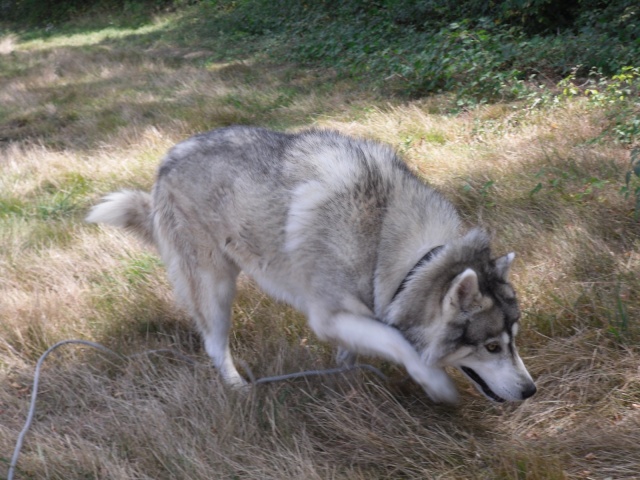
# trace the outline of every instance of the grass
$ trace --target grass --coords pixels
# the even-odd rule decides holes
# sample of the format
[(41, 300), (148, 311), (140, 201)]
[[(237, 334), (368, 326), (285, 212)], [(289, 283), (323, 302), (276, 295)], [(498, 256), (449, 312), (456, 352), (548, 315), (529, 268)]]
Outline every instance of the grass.
[[(412, 100), (385, 97), (328, 70), (273, 62), (243, 43), (222, 55), (177, 41), (171, 15), (137, 28), (91, 28), (42, 36), (5, 35), (0, 41), (0, 463), (6, 466), (26, 413), (35, 360), (49, 345), (66, 338), (88, 338), (127, 354), (154, 348), (175, 348), (196, 358), (195, 367), (170, 357), (151, 356), (121, 362), (75, 347), (54, 354), (45, 368), (37, 416), (18, 465), (19, 478), (82, 479), (319, 478), (635, 479), (640, 461), (640, 397), (639, 352), (640, 224), (633, 217), (633, 202), (620, 193), (629, 161), (629, 147), (602, 133), (608, 114), (578, 96), (555, 102), (533, 98), (460, 110), (447, 94)], [(480, 221), (494, 231), (497, 251), (518, 253), (513, 275), (524, 313), (518, 344), (540, 391), (535, 397), (520, 405), (494, 406), (479, 396), (459, 377), (463, 403), (457, 408), (434, 406), (397, 366), (371, 360), (392, 378), (389, 384), (363, 373), (263, 386), (242, 398), (222, 387), (187, 316), (175, 305), (159, 258), (124, 233), (83, 224), (82, 217), (101, 194), (123, 187), (150, 189), (160, 156), (174, 143), (196, 132), (234, 123), (250, 123), (288, 131), (316, 125), (389, 142), (400, 151), (412, 169), (451, 198), (471, 224)], [(314, 338), (299, 313), (266, 297), (247, 278), (242, 280), (234, 310), (233, 350), (258, 376), (332, 366), (332, 349)]]

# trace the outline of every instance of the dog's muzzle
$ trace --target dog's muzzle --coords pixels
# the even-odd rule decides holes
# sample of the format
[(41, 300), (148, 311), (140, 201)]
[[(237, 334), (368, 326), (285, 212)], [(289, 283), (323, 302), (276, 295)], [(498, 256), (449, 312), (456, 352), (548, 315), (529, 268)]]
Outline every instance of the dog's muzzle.
[[(495, 393), (481, 377), (472, 369), (468, 367), (462, 366), (461, 369), (466, 375), (469, 378), (478, 385), (484, 394), (489, 398), (496, 402), (501, 403), (505, 402), (506, 400)], [(525, 389), (521, 391), (521, 400), (527, 399), (534, 395), (537, 391), (535, 384), (531, 382), (531, 383), (527, 385)]]

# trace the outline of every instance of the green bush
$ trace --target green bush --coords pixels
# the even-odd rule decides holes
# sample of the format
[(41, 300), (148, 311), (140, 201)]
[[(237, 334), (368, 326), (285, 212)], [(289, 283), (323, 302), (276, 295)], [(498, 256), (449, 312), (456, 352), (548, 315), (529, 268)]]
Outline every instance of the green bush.
[(639, 8), (630, 0), (602, 1), (505, 0), (500, 2), (440, 0), (360, 0), (300, 2), (295, 0), (212, 1), (219, 13), (217, 29), (250, 37), (279, 37), (284, 48), (271, 48), (272, 55), (292, 61), (333, 67), (342, 75), (367, 77), (368, 83), (389, 91), (413, 96), (442, 91), (454, 91), (460, 96), (482, 102), (523, 95), (523, 81), (533, 75), (542, 75), (557, 81), (572, 72), (576, 65), (583, 65), (578, 75), (585, 75), (594, 67), (607, 76), (614, 74), (626, 65), (633, 65), (640, 56), (640, 35)]
[(44, 24), (64, 21), (72, 16), (100, 9), (117, 13), (126, 18), (152, 13), (161, 8), (190, 8), (187, 22), (173, 26), (177, 30), (182, 28), (185, 44), (206, 43), (212, 32), (222, 33), (231, 49), (244, 44), (250, 52), (260, 51), (277, 59), (334, 69), (338, 74), (363, 79), (367, 86), (395, 94), (417, 96), (442, 91), (455, 92), (462, 102), (483, 102), (520, 97), (527, 94), (525, 81), (533, 76), (556, 82), (581, 66), (576, 75), (585, 78), (594, 67), (605, 76), (614, 75), (627, 65), (636, 65), (640, 56), (640, 8), (635, 0), (509, 0), (495, 1), (473, 0), (320, 0), (303, 2), (299, 0), (104, 0), (98, 1), (68, 0), (6, 0), (0, 3), (6, 16), (20, 22)]

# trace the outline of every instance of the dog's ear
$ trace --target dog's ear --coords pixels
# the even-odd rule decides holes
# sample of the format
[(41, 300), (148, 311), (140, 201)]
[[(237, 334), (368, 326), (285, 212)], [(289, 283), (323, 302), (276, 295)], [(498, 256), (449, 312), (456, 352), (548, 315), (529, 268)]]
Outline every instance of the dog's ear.
[(510, 267), (515, 257), (515, 253), (512, 252), (505, 255), (494, 260), (495, 268), (497, 274), (502, 280), (507, 280)]
[(470, 268), (468, 268), (460, 274), (454, 279), (450, 288), (445, 297), (444, 301), (460, 310), (468, 310), (469, 308), (480, 295), (477, 275), (475, 271)]

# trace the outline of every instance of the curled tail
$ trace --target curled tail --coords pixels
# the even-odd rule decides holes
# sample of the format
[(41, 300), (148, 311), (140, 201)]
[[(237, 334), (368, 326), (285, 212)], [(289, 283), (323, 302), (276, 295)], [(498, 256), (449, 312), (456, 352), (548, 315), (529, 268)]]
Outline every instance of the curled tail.
[(103, 223), (124, 228), (138, 235), (140, 238), (149, 243), (154, 244), (152, 208), (152, 198), (150, 194), (141, 191), (123, 190), (123, 191), (111, 193), (103, 198), (101, 202), (92, 208), (85, 220), (91, 223)]

